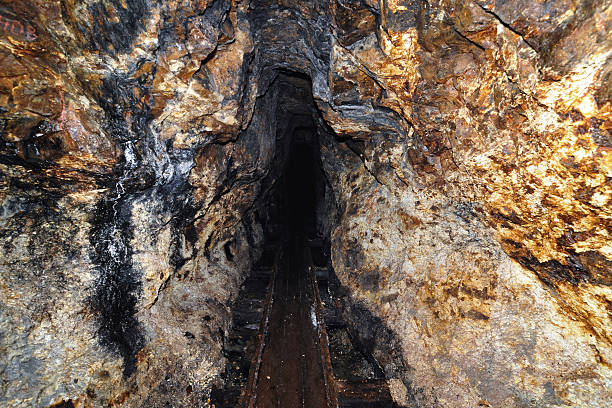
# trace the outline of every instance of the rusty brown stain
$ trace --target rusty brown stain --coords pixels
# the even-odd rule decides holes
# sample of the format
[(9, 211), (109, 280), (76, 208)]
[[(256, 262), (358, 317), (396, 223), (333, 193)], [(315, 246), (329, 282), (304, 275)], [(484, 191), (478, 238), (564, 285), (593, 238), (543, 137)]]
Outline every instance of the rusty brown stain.
[(473, 309), (471, 309), (467, 312), (466, 316), (472, 319), (477, 320), (489, 320), (489, 316), (486, 315), (481, 312), (478, 311)]
[(418, 218), (408, 214), (403, 210), (400, 209), (398, 213), (403, 225), (407, 231), (416, 228), (424, 223)]

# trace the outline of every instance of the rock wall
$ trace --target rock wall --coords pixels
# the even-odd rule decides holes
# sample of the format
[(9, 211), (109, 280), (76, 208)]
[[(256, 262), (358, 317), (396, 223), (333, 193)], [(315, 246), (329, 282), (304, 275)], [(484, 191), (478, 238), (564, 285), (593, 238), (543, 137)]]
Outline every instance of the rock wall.
[[(612, 358), (610, 200), (612, 4), (608, 1), (493, 2), (489, 1), (274, 1), (27, 0), (0, 3), (0, 241), (0, 376), (0, 402), (6, 406), (181, 406), (208, 406), (208, 394), (224, 365), (220, 347), (228, 325), (230, 302), (260, 250), (262, 229), (291, 134), (300, 127), (317, 127), (327, 184), (320, 208), (320, 230), (329, 231), (335, 272), (348, 294), (344, 310), (356, 333), (381, 362), (399, 405), (426, 407), (607, 406), (612, 398), (610, 362)], [(313, 113), (303, 93), (310, 93), (319, 112)]]
[(43, 1), (1, 2), (0, 75), (1, 188), (2, 216), (1, 228), (1, 371), (0, 406), (75, 406), (203, 406), (223, 367), (222, 340), (229, 324), (230, 302), (258, 253), (263, 234), (255, 212), (257, 197), (275, 150), (260, 137), (268, 132), (269, 118), (255, 113), (255, 95), (244, 74), (253, 47), (247, 26), (237, 24), (237, 7), (229, 2), (109, 1)]
[[(379, 361), (389, 365), (387, 372), (395, 379), (397, 399), (407, 406), (526, 406), (607, 406), (612, 399), (610, 384), (611, 331), (610, 316), (610, 248), (610, 109), (609, 88), (611, 3), (567, 2), (387, 2), (380, 5), (338, 3), (333, 38), (330, 75), (331, 103), (326, 118), (337, 134), (354, 139), (353, 147), (330, 141), (323, 160), (343, 215), (332, 235), (334, 266), (341, 282), (350, 289), (352, 305), (347, 306), (360, 336), (378, 350)], [(378, 130), (379, 121), (372, 119), (363, 133), (364, 121), (344, 112), (365, 108), (369, 115), (388, 111), (398, 130)], [(381, 321), (360, 329), (359, 309), (365, 308)], [(390, 330), (394, 337), (380, 335), (376, 330)], [(373, 14), (372, 24), (365, 28), (368, 13)], [(399, 348), (400, 358), (389, 358)]]

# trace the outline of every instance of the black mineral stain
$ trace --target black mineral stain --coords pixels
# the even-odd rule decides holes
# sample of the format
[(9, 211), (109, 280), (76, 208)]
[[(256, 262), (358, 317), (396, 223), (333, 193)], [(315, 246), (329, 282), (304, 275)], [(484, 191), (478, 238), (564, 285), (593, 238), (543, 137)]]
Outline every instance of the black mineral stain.
[[(124, 376), (130, 376), (135, 369), (136, 361), (135, 355), (144, 346), (144, 338), (140, 330), (139, 323), (135, 317), (137, 301), (136, 293), (140, 291), (141, 285), (132, 268), (132, 251), (128, 244), (132, 236), (132, 229), (129, 211), (129, 207), (110, 198), (104, 200), (98, 204), (93, 223), (90, 239), (95, 252), (91, 259), (99, 269), (99, 275), (92, 301), (92, 305), (98, 314), (100, 327), (98, 333), (100, 343), (111, 351), (119, 354), (124, 360)], [(114, 213), (117, 207), (119, 212)]]
[(85, 36), (89, 36), (90, 42), (94, 49), (112, 53), (124, 53), (131, 50), (133, 42), (138, 34), (142, 31), (143, 23), (149, 15), (148, 0), (105, 0), (107, 1), (91, 4), (88, 8), (92, 18), (93, 27), (78, 27)]
[[(134, 72), (140, 72), (138, 63), (134, 65), (132, 73), (111, 73), (104, 78), (98, 102), (105, 112), (105, 129), (123, 152), (123, 157), (114, 170), (114, 178), (106, 184), (109, 194), (97, 204), (97, 209), (92, 221), (90, 241), (95, 250), (92, 259), (99, 272), (93, 295), (90, 301), (98, 316), (100, 327), (98, 332), (100, 343), (123, 358), (125, 377), (131, 375), (136, 368), (137, 354), (145, 344), (144, 334), (135, 316), (142, 287), (140, 273), (133, 267), (131, 242), (134, 236), (134, 226), (132, 220), (132, 209), (134, 201), (156, 203), (150, 210), (156, 212), (155, 218), (170, 220), (172, 239), (170, 260), (175, 271), (181, 268), (189, 258), (182, 250), (185, 241), (192, 242), (197, 234), (191, 229), (197, 209), (192, 206), (192, 187), (187, 180), (187, 175), (194, 161), (194, 152), (190, 150), (173, 150), (171, 145), (160, 143), (150, 131), (151, 108), (134, 95), (134, 89), (139, 89), (141, 95), (149, 92), (155, 70), (135, 76)], [(196, 250), (192, 250), (189, 256), (193, 256)]]
[[(136, 166), (134, 162), (141, 162), (143, 154), (142, 143), (138, 143), (140, 139), (146, 138), (148, 131), (149, 108), (139, 104), (132, 92), (133, 87), (143, 84), (125, 75), (110, 74), (104, 79), (100, 104), (105, 111), (106, 129), (123, 151), (124, 157), (114, 170), (115, 176), (113, 181), (107, 185), (111, 193), (98, 203), (92, 222), (90, 241), (94, 249), (92, 260), (97, 267), (99, 275), (95, 285), (94, 293), (90, 301), (98, 316), (99, 326), (98, 334), (100, 343), (112, 352), (118, 353), (123, 359), (124, 367), (124, 376), (129, 376), (134, 372), (137, 360), (135, 355), (144, 347), (145, 340), (135, 315), (141, 283), (133, 268), (130, 242), (133, 236), (133, 226), (131, 220), (131, 202), (144, 190), (152, 186), (154, 182), (154, 172), (145, 165)], [(133, 116), (130, 124), (122, 114), (129, 109)]]
[(520, 243), (507, 239), (501, 241), (505, 252), (518, 262), (524, 267), (536, 273), (540, 280), (550, 287), (554, 287), (558, 282), (566, 282), (574, 285), (578, 285), (585, 282), (608, 285), (612, 284), (612, 263), (600, 254), (590, 251), (585, 253), (579, 254), (567, 247), (563, 248), (567, 253), (564, 264), (558, 260), (552, 260), (541, 262), (528, 250)]
[[(39, 120), (21, 117), (14, 115), (7, 115), (4, 117), (0, 116), (0, 162), (8, 164), (13, 164), (20, 165), (31, 168), (45, 168), (53, 165), (53, 160), (60, 156), (64, 151), (63, 143), (56, 130), (53, 123), (46, 119)], [(19, 141), (11, 141), (7, 136), (11, 131), (15, 131), (18, 129), (25, 132)]]
[[(181, 269), (185, 263), (197, 255), (197, 249), (194, 244), (197, 240), (197, 232), (193, 226), (193, 222), (198, 210), (193, 204), (192, 187), (188, 182), (185, 174), (175, 172), (172, 178), (157, 187), (156, 196), (163, 205), (162, 210), (167, 213), (173, 214), (171, 221), (172, 240), (170, 261), (175, 271)], [(167, 147), (171, 164), (174, 168), (178, 168), (180, 163), (193, 162), (194, 155), (192, 151), (173, 151), (171, 147)], [(184, 241), (190, 244), (192, 251), (188, 257), (183, 253)], [(185, 277), (190, 273), (186, 270)]]

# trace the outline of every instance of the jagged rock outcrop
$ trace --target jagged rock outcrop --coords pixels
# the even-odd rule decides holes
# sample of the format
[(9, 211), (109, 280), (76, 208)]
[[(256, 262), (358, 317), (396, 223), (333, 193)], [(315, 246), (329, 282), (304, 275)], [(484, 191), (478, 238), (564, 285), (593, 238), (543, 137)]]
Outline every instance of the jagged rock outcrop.
[(317, 133), (327, 185), (321, 187), (319, 229), (329, 235), (335, 272), (348, 294), (344, 303), (346, 318), (383, 367), (398, 404), (409, 407), (475, 407), (608, 406), (612, 398), (610, 362), (612, 358), (611, 124), (612, 3), (584, 1), (294, 1), (26, 0), (0, 3), (0, 241), (0, 402), (7, 406), (187, 406), (208, 406), (211, 387), (222, 382), (222, 342), (228, 326), (230, 303), (260, 250), (262, 230), (292, 135), (306, 127)]

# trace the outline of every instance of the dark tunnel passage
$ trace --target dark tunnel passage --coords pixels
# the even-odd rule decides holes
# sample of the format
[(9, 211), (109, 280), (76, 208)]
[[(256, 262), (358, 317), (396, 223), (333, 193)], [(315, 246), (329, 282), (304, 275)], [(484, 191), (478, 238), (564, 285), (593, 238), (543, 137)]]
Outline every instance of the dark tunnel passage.
[(292, 148), (289, 156), (284, 177), (284, 193), (287, 198), (287, 204), (286, 215), (288, 219), (288, 223), (294, 233), (305, 234), (314, 232), (316, 203), (315, 190), (316, 177), (315, 170), (314, 154), (315, 154), (313, 146), (303, 143), (296, 143)]
[(215, 407), (384, 407), (394, 407), (381, 368), (350, 331), (338, 307), (339, 284), (331, 265), (329, 236), (323, 229), (330, 216), (326, 212), (329, 190), (322, 165), (319, 135), (326, 130), (316, 124), (321, 124), (312, 97), (311, 84), (305, 76), (282, 73), (272, 84), (268, 93), (262, 97), (262, 106), (276, 110), (276, 150), (269, 182), (268, 194), (263, 196), (260, 208), (265, 240), (261, 257), (242, 287), (232, 307), (233, 312), (231, 333), (224, 340), (224, 353), (229, 362), (223, 378), (225, 386), (212, 393), (212, 401)]
[(276, 122), (275, 126), (276, 142), (276, 151), (270, 177), (272, 186), (270, 194), (262, 198), (262, 206), (264, 230), (270, 225), (282, 226), (291, 229), (292, 233), (304, 236), (314, 237), (322, 234), (318, 227), (325, 215), (317, 211), (325, 199), (325, 180), (321, 166), (319, 136), (321, 129), (316, 126), (320, 118), (312, 96), (312, 86), (309, 78), (302, 74), (281, 72), (271, 85), (262, 102), (267, 108), (275, 111)]

